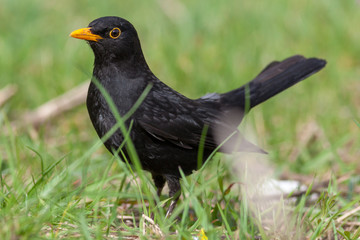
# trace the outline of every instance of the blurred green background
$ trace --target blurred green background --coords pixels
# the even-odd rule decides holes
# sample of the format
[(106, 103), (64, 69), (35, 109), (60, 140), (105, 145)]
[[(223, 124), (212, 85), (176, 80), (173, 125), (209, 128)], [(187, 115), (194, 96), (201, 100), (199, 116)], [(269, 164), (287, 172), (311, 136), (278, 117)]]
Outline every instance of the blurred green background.
[[(93, 53), (85, 42), (68, 37), (73, 30), (87, 26), (89, 22), (101, 16), (114, 15), (128, 19), (137, 29), (147, 61), (154, 73), (167, 84), (188, 97), (196, 98), (210, 92), (225, 92), (241, 86), (253, 78), (271, 61), (283, 59), (295, 54), (326, 59), (328, 63), (325, 69), (252, 110), (241, 126), (245, 136), (269, 152), (269, 157), (276, 167), (276, 173), (291, 179), (297, 177), (295, 173), (304, 174), (311, 182), (314, 176), (327, 175), (352, 177), (336, 207), (345, 211), (353, 205), (346, 203), (358, 194), (360, 147), (360, 127), (356, 123), (360, 118), (360, 60), (359, 1), (351, 0), (291, 0), (224, 1), (162, 0), (110, 0), (104, 1), (82, 0), (33, 0), (29, 1), (11, 0), (0, 0), (0, 89), (9, 84), (17, 84), (17, 94), (0, 109), (0, 163), (1, 171), (0, 188), (0, 235), (2, 239), (33, 239), (38, 236), (52, 238), (79, 236), (90, 239), (94, 235), (103, 240), (103, 229), (115, 226), (114, 232), (122, 232), (124, 224), (114, 220), (120, 214), (134, 214), (133, 209), (124, 213), (118, 213), (116, 200), (127, 201), (140, 200), (139, 190), (127, 168), (113, 159), (103, 146), (95, 145), (98, 139), (89, 119), (84, 104), (34, 129), (30, 126), (12, 131), (10, 125), (16, 120), (21, 122), (23, 114), (90, 79), (93, 65)], [(185, 191), (195, 209), (198, 199), (202, 199), (198, 207), (205, 214), (197, 216), (205, 223), (189, 228), (194, 220), (188, 217), (176, 228), (180, 234), (202, 228), (208, 231), (214, 226), (220, 224), (219, 232), (223, 233), (224, 223), (211, 221), (220, 218), (212, 211), (214, 201), (223, 204), (224, 192), (218, 189), (229, 186), (221, 180), (239, 181), (239, 176), (228, 178), (235, 170), (226, 168), (227, 161), (218, 162), (218, 157), (203, 170), (210, 174), (196, 174), (193, 184), (198, 184), (191, 196)], [(247, 220), (247, 209), (239, 211), (236, 202), (243, 197), (233, 190), (226, 197), (229, 201), (223, 211), (234, 217), (239, 232), (253, 236), (258, 233)], [(327, 219), (333, 219), (332, 198), (328, 214), (311, 217), (311, 231)], [(299, 208), (299, 219), (303, 222), (305, 209)], [(141, 227), (133, 230), (135, 235), (142, 232)], [(169, 226), (163, 218), (159, 224)], [(315, 237), (322, 233), (316, 230)]]
[[(27, 110), (32, 109), (89, 79), (92, 71), (93, 53), (84, 42), (68, 37), (71, 31), (85, 26), (95, 18), (108, 15), (122, 16), (132, 22), (138, 31), (145, 56), (153, 72), (164, 82), (187, 96), (196, 98), (209, 92), (224, 92), (240, 86), (250, 80), (269, 62), (296, 54), (327, 59), (328, 64), (324, 70), (263, 104), (252, 111), (247, 120), (254, 128), (260, 145), (270, 152), (271, 158), (281, 166), (299, 172), (309, 173), (331, 169), (346, 171), (357, 167), (355, 160), (359, 158), (359, 129), (353, 120), (359, 120), (360, 98), (359, 66), (360, 60), (359, 1), (304, 0), (292, 1), (279, 0), (273, 1), (220, 1), (160, 0), (144, 1), (116, 0), (100, 1), (84, 0), (42, 1), (38, 0), (26, 1), (0, 0), (0, 58), (1, 88), (10, 83), (16, 84), (19, 88), (15, 97), (3, 107), (2, 113), (11, 120), (16, 119)], [(82, 151), (93, 143), (97, 138), (88, 118), (86, 108), (82, 106), (40, 127), (40, 134), (35, 137), (26, 131), (16, 133), (27, 144), (34, 145), (56, 156), (71, 152)]]

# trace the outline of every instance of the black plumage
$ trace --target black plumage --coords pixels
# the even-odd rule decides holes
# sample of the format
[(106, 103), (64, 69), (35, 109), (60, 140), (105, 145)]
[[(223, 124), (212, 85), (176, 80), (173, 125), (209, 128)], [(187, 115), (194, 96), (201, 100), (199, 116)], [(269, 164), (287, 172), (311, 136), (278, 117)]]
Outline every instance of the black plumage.
[[(207, 129), (204, 144), (203, 157), (204, 161), (226, 137), (233, 134), (230, 140), (218, 151), (227, 152), (244, 150), (251, 151), (262, 151), (261, 149), (246, 141), (237, 130), (244, 113), (275, 95), (320, 70), (326, 65), (326, 61), (315, 58), (307, 58), (297, 55), (288, 58), (280, 62), (274, 62), (270, 64), (254, 79), (240, 88), (222, 94), (212, 93), (198, 99), (190, 99), (172, 89), (159, 80), (151, 71), (144, 58), (137, 33), (133, 25), (126, 20), (118, 17), (105, 17), (94, 20), (87, 28), (80, 29), (70, 33), (73, 37), (87, 40), (95, 55), (93, 75), (108, 93), (115, 105), (119, 113), (122, 117), (130, 110), (149, 84), (151, 89), (136, 110), (125, 123), (127, 128), (132, 123), (130, 134), (131, 139), (136, 149), (143, 168), (152, 174), (159, 196), (165, 183), (169, 185), (169, 196), (173, 197), (180, 189), (180, 178), (179, 167), (187, 175), (197, 169), (199, 142), (201, 141), (205, 125)], [(107, 102), (93, 81), (88, 88), (87, 106), (92, 123), (99, 137), (103, 137), (116, 123), (116, 119), (111, 111)], [(104, 144), (110, 152), (117, 151), (124, 139), (122, 132), (118, 129)], [(173, 211), (178, 197), (174, 198), (169, 208), (168, 215)], [(233, 144), (235, 139), (240, 139), (240, 144)], [(239, 113), (237, 118), (232, 117), (234, 112)], [(129, 157), (127, 151), (123, 149), (125, 155)]]

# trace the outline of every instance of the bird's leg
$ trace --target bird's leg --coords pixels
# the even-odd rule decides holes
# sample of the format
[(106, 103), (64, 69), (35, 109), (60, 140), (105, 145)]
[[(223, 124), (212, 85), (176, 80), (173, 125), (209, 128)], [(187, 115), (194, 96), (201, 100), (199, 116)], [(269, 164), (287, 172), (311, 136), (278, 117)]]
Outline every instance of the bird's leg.
[(162, 175), (153, 174), (152, 172), (152, 176), (156, 189), (157, 187), (157, 196), (160, 198), (162, 190), (165, 184), (166, 180)]
[[(156, 188), (157, 188), (157, 195), (160, 200), (161, 193), (166, 181), (164, 177), (161, 175), (156, 174), (152, 173), (152, 177)], [(152, 219), (154, 219), (154, 213), (152, 213), (151, 216)]]
[(166, 180), (169, 188), (169, 197), (173, 198), (171, 202), (168, 210), (166, 214), (166, 217), (169, 217), (172, 213), (176, 205), (181, 193), (181, 189), (180, 180), (178, 177), (172, 176), (166, 176)]

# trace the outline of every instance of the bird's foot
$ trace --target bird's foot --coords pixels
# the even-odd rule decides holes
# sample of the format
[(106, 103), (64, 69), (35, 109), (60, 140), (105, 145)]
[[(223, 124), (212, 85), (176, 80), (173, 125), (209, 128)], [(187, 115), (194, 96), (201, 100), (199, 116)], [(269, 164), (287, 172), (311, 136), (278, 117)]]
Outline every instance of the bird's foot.
[(174, 200), (172, 200), (168, 210), (165, 217), (167, 218), (171, 216), (171, 215), (174, 210), (177, 203), (177, 201), (178, 199)]

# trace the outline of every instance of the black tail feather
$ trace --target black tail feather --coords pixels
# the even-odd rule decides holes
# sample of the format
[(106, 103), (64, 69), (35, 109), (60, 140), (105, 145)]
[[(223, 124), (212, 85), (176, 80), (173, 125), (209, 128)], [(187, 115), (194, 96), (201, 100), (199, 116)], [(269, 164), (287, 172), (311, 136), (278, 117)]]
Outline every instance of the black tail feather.
[[(322, 69), (326, 64), (325, 60), (314, 58), (305, 58), (299, 55), (295, 55), (280, 62), (273, 62), (266, 67), (258, 76), (248, 83), (241, 87), (232, 91), (220, 95), (220, 101), (225, 108), (241, 108), (241, 110), (248, 110), (263, 102), (297, 83)], [(247, 105), (248, 109), (245, 109)]]

